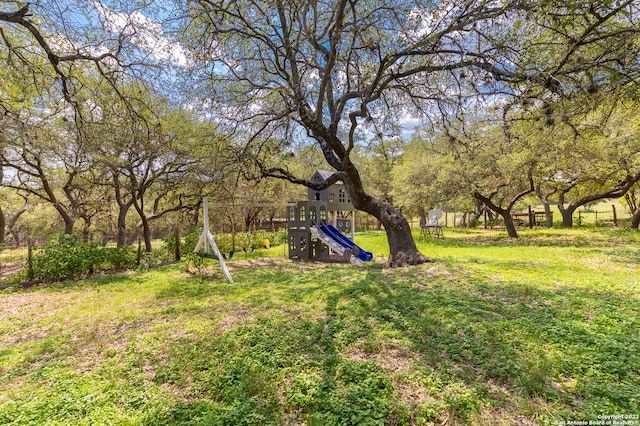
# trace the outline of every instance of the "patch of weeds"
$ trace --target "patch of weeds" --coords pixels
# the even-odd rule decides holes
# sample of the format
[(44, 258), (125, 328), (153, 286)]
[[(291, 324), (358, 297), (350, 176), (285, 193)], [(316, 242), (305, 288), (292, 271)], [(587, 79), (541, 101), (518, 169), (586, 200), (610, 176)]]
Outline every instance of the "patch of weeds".
[[(234, 271), (235, 284), (191, 279), (180, 265), (0, 295), (0, 333), (7, 343), (0, 351), (0, 424), (198, 424), (425, 425), (446, 423), (451, 425), (552, 423), (564, 419), (591, 419), (602, 413), (638, 411), (640, 347), (636, 249), (638, 234), (596, 229), (523, 232), (523, 241), (515, 243), (498, 234), (476, 230), (465, 233), (450, 232), (442, 241), (419, 241), (420, 247), (447, 260), (425, 267), (384, 270), (378, 265), (347, 265), (293, 264), (283, 261), (245, 263)], [(384, 255), (384, 234), (372, 232), (357, 236), (360, 244)], [(581, 236), (588, 244), (576, 248)]]
[(159, 407), (143, 419), (141, 424), (148, 426), (181, 425), (189, 426), (194, 425), (236, 425), (240, 426), (249, 425), (279, 425), (280, 423), (262, 414), (261, 401), (248, 399), (247, 400), (237, 401), (229, 405), (223, 404), (208, 400), (200, 400), (193, 402), (178, 402), (165, 406)]
[(324, 388), (319, 398), (318, 410), (312, 416), (316, 421), (320, 421), (324, 424), (337, 425), (385, 425), (390, 415), (392, 407), (391, 395), (393, 390), (388, 376), (376, 365), (368, 362), (357, 362), (349, 360), (343, 360), (336, 365), (334, 386)]
[(473, 416), (478, 412), (481, 406), (481, 402), (474, 390), (468, 387), (463, 383), (455, 382), (446, 386), (443, 390), (442, 395), (446, 408), (452, 416), (458, 417), (466, 421), (470, 421)]

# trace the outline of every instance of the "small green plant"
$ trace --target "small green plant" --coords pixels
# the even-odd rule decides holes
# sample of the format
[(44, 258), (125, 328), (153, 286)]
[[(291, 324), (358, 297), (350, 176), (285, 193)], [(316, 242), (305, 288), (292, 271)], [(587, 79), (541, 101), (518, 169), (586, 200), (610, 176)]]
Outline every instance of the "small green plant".
[(236, 246), (238, 250), (243, 250), (247, 251), (250, 250), (250, 246), (252, 245), (252, 237), (251, 233), (247, 232), (244, 232), (236, 234)]
[(201, 275), (203, 269), (205, 264), (205, 259), (202, 255), (190, 252), (184, 257), (187, 261), (187, 271), (189, 271), (189, 268), (192, 266), (196, 268), (198, 272), (198, 275)]
[[(167, 237), (162, 240), (163, 246), (161, 253), (170, 260), (180, 260), (181, 257), (193, 252), (199, 240), (202, 231), (195, 229), (191, 229), (184, 238), (180, 238), (180, 234), (176, 232)], [(179, 253), (177, 250), (176, 244), (179, 244)]]
[(446, 406), (450, 413), (455, 415), (469, 422), (472, 416), (480, 409), (480, 403), (474, 390), (467, 387), (462, 383), (452, 383), (443, 390), (443, 398)]

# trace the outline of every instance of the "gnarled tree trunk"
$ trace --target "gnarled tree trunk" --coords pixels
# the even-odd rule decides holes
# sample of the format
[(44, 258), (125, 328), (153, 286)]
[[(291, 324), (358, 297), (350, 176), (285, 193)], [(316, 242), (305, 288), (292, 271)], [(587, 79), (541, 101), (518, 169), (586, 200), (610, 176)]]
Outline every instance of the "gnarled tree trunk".
[(563, 222), (563, 227), (572, 227), (573, 223), (573, 213), (580, 207), (592, 202), (608, 198), (619, 198), (625, 195), (630, 188), (637, 182), (640, 180), (640, 172), (634, 175), (628, 175), (615, 186), (610, 189), (574, 200), (565, 207), (565, 199), (566, 195), (575, 185), (575, 183), (565, 189), (561, 190), (559, 197), (558, 208), (562, 214)]
[(529, 174), (529, 188), (526, 189), (515, 195), (510, 201), (507, 207), (503, 208), (493, 202), (491, 198), (497, 194), (498, 190), (493, 191), (491, 195), (487, 196), (480, 194), (477, 190), (473, 193), (473, 197), (477, 200), (481, 201), (487, 207), (502, 217), (504, 221), (505, 227), (510, 238), (519, 238), (513, 220), (511, 216), (511, 212), (516, 202), (526, 195), (534, 191), (533, 182), (530, 172)]
[(366, 199), (359, 203), (353, 203), (357, 208), (370, 214), (377, 218), (384, 227), (390, 250), (390, 254), (386, 266), (389, 267), (398, 267), (410, 265), (418, 265), (432, 260), (420, 253), (416, 245), (412, 235), (410, 225), (402, 213), (385, 200), (370, 195)]
[(543, 192), (540, 184), (538, 184), (535, 191), (538, 198), (543, 205), (545, 213), (545, 218), (546, 222), (545, 224), (547, 228), (553, 228), (553, 219), (551, 211), (549, 198), (558, 191), (555, 189), (551, 192), (547, 193)]
[(562, 227), (569, 228), (573, 226), (573, 215), (575, 211), (579, 206), (570, 204), (566, 209), (563, 205), (559, 204), (558, 208), (562, 216)]
[(631, 229), (635, 229), (637, 230), (640, 224), (640, 208), (637, 208), (633, 214), (630, 223), (629, 228)]

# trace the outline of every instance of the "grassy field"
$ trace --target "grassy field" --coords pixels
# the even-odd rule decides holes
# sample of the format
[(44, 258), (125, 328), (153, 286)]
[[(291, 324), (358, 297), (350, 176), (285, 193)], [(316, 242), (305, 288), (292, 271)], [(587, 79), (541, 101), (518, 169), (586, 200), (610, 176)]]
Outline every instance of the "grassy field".
[(421, 250), (436, 261), (419, 267), (391, 270), (381, 268), (388, 250), (383, 233), (357, 234), (356, 241), (378, 256), (375, 264), (335, 265), (289, 262), (280, 248), (249, 257), (237, 256), (228, 265), (236, 283), (225, 283), (215, 263), (201, 273), (187, 273), (185, 263), (22, 291), (13, 288), (0, 293), (0, 424), (35, 425), (218, 425), (266, 424), (349, 425), (528, 425), (597, 420), (603, 416), (623, 415), (640, 425), (640, 234), (624, 230), (601, 229), (522, 231), (519, 241), (508, 240), (505, 233), (478, 231), (446, 231), (444, 240), (419, 240)]

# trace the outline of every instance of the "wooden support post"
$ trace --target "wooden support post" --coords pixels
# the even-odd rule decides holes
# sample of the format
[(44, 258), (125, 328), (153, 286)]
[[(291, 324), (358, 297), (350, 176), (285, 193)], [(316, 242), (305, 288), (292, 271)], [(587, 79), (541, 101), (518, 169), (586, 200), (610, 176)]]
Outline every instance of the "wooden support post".
[(613, 216), (613, 218), (614, 226), (618, 227), (617, 216), (616, 209), (615, 205), (612, 204)]
[(486, 231), (487, 227), (487, 212), (485, 208), (484, 213), (484, 228)]
[(175, 259), (176, 261), (180, 261), (181, 260), (180, 243), (180, 237), (179, 232), (180, 231), (176, 230), (175, 235)]
[(351, 215), (351, 240), (354, 241), (355, 237), (355, 219), (356, 221), (355, 214), (355, 210), (352, 210)]
[(32, 241), (30, 237), (28, 240), (28, 247), (27, 268), (27, 276), (29, 281), (33, 281), (34, 279), (33, 262), (32, 245)]
[(535, 216), (530, 205), (528, 206), (529, 224), (529, 228), (532, 229), (533, 229), (535, 220)]

